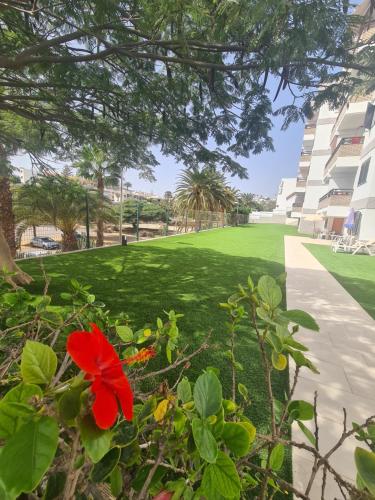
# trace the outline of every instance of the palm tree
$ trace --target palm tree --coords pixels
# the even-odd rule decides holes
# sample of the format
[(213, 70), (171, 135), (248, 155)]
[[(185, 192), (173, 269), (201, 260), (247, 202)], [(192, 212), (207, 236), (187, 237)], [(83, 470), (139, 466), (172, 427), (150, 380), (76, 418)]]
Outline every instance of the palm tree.
[(99, 202), (97, 193), (88, 193), (80, 184), (65, 177), (55, 176), (42, 176), (31, 179), (28, 183), (18, 188), (15, 193), (15, 203), (14, 207), (17, 221), (25, 226), (27, 223), (40, 225), (51, 224), (62, 231), (62, 243), (63, 251), (74, 250), (78, 248), (75, 232), (78, 225), (84, 222), (86, 215), (86, 195), (89, 195), (90, 212), (95, 217), (100, 206), (103, 215), (107, 209), (107, 216), (103, 216), (108, 220), (108, 204), (104, 198), (104, 204)]
[(99, 197), (99, 205), (97, 215), (97, 246), (103, 246), (104, 240), (104, 221), (103, 217), (104, 203), (104, 189), (105, 185), (117, 186), (121, 175), (122, 167), (117, 161), (116, 163), (114, 156), (107, 153), (106, 148), (95, 145), (91, 145), (82, 147), (80, 160), (74, 164), (81, 176), (87, 179), (96, 180)]
[(195, 211), (196, 230), (201, 230), (201, 217), (202, 211), (224, 211), (228, 200), (228, 188), (224, 176), (211, 166), (207, 166), (201, 169), (196, 166), (184, 170), (179, 177), (179, 181), (176, 191), (176, 204), (177, 208), (182, 209), (186, 214), (190, 210)]
[(11, 164), (4, 152), (4, 154), (0, 156), (0, 224), (5, 238), (8, 244), (11, 255), (13, 258), (16, 253), (15, 228), (15, 220), (13, 210), (13, 203), (11, 187), (11, 178), (13, 174), (13, 169)]

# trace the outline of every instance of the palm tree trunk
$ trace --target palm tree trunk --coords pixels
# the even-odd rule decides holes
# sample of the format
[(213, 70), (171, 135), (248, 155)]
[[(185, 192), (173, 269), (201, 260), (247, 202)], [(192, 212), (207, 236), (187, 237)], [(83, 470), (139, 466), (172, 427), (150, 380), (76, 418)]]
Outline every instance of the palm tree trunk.
[(32, 279), (31, 277), (20, 269), (14, 261), (9, 246), (2, 230), (0, 225), (0, 269), (4, 269), (9, 272), (15, 273), (5, 279), (13, 285), (19, 284), (20, 285), (31, 283)]
[(64, 252), (69, 251), (77, 250), (78, 249), (78, 245), (77, 240), (75, 236), (74, 230), (71, 230), (67, 231), (63, 231), (62, 236), (62, 249)]
[(13, 206), (12, 193), (10, 187), (10, 181), (8, 177), (0, 177), (0, 224), (2, 228), (4, 235), (9, 247), (12, 257), (15, 257), (16, 252), (15, 229), (15, 219), (13, 211)]
[(99, 172), (97, 180), (97, 186), (99, 197), (99, 202), (97, 222), (97, 247), (103, 246), (104, 242), (104, 232), (103, 213), (104, 191), (104, 182), (103, 175)]

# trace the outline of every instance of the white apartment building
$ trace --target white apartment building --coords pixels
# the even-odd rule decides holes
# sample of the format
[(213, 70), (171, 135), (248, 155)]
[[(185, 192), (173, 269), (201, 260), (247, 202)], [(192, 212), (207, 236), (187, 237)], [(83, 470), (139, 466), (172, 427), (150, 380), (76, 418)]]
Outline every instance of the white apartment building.
[(273, 212), (276, 215), (282, 215), (287, 216), (287, 214), (291, 212), (293, 202), (290, 197), (295, 193), (296, 189), (296, 184), (297, 178), (282, 178), (279, 187), (276, 202), (276, 206)]
[[(328, 106), (323, 106), (311, 122), (306, 123), (298, 174), (300, 186), (305, 185), (303, 194), (299, 194), (299, 199), (303, 198), (302, 207), (295, 206), (294, 215), (298, 212), (300, 217), (299, 230), (304, 233), (322, 232), (340, 234), (344, 233), (344, 222), (352, 208), (355, 212), (355, 226), (353, 232), (361, 240), (375, 239), (375, 122), (374, 118), (375, 96), (352, 96), (339, 110), (330, 110)], [(365, 24), (361, 37), (365, 40), (375, 33), (375, 20)], [(357, 14), (364, 14), (369, 7), (371, 1), (365, 0), (357, 9)]]

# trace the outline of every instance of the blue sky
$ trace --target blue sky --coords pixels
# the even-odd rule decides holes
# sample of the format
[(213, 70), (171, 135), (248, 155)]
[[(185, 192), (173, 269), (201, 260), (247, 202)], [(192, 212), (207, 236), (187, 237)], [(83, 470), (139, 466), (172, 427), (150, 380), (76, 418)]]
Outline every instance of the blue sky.
[[(271, 196), (276, 196), (278, 186), (282, 177), (295, 177), (297, 173), (297, 168), (301, 149), (304, 125), (302, 122), (291, 124), (287, 131), (281, 131), (283, 119), (279, 117), (272, 117), (273, 125), (272, 135), (274, 142), (275, 152), (265, 152), (258, 155), (252, 155), (248, 158), (238, 157), (237, 161), (243, 165), (248, 171), (248, 179), (242, 180), (237, 177), (229, 177), (228, 180), (231, 185), (243, 192), (249, 192)], [(154, 153), (160, 164), (155, 170), (156, 183), (151, 183), (138, 177), (137, 171), (130, 171), (126, 173), (126, 181), (131, 182), (134, 188), (153, 192), (161, 195), (167, 190), (174, 191), (179, 171), (184, 167), (172, 158), (163, 156), (158, 149), (154, 149)], [(289, 91), (283, 91), (274, 104), (276, 109), (292, 102), (292, 97)], [(270, 96), (275, 95), (278, 81), (273, 80), (270, 84)]]
[[(299, 154), (301, 149), (304, 124), (300, 122), (292, 124), (287, 131), (281, 131), (282, 117), (272, 117), (273, 125), (272, 135), (274, 142), (275, 151), (262, 153), (258, 155), (252, 155), (248, 158), (238, 157), (237, 161), (243, 165), (248, 171), (248, 180), (242, 180), (237, 177), (228, 177), (230, 185), (243, 192), (249, 192), (275, 197), (281, 177), (296, 177)], [(155, 170), (156, 182), (150, 182), (139, 178), (137, 171), (127, 171), (125, 180), (131, 182), (133, 189), (151, 192), (161, 195), (167, 190), (174, 191), (179, 172), (184, 166), (176, 162), (174, 158), (163, 156), (158, 149), (154, 148), (154, 153), (160, 164)], [(280, 93), (275, 105), (274, 109), (290, 103), (292, 98), (288, 90)], [(13, 162), (16, 166), (30, 168), (30, 163), (27, 156), (18, 156)], [(270, 80), (269, 88), (271, 97), (275, 94), (278, 81)]]

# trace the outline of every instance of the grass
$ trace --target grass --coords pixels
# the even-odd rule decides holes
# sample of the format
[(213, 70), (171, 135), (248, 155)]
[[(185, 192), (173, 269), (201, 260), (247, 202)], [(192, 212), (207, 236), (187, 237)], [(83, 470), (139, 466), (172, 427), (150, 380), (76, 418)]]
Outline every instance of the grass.
[[(238, 283), (246, 283), (249, 274), (256, 280), (264, 274), (276, 276), (284, 272), (284, 234), (297, 234), (294, 228), (283, 225), (260, 224), (235, 228), (229, 228), (140, 243), (126, 247), (114, 247), (70, 254), (48, 257), (44, 259), (45, 270), (52, 279), (49, 291), (53, 297), (53, 303), (61, 304), (60, 293), (67, 290), (72, 276), (84, 284), (91, 284), (97, 299), (104, 302), (113, 313), (126, 312), (134, 322), (134, 327), (139, 328), (156, 319), (163, 311), (172, 309), (184, 315), (180, 323), (183, 344), (188, 344), (189, 352), (200, 345), (209, 331), (213, 331), (214, 347), (193, 359), (189, 377), (193, 380), (201, 373), (202, 367), (213, 366), (220, 368), (220, 377), (223, 385), (224, 397), (231, 397), (231, 375), (229, 363), (224, 354), (228, 337), (225, 324), (226, 314), (217, 306), (237, 290)], [(248, 387), (252, 403), (248, 415), (263, 433), (269, 413), (260, 358), (255, 338), (244, 324), (237, 336), (236, 357), (245, 367), (237, 379)], [(32, 292), (40, 293), (44, 285), (39, 262), (35, 259), (22, 262), (21, 267), (36, 279), (30, 287)], [(282, 398), (288, 383), (288, 375), (287, 371), (277, 374), (273, 382), (276, 398)], [(290, 455), (288, 455), (284, 477), (291, 477)]]
[(371, 317), (375, 319), (375, 258), (367, 255), (354, 255), (342, 253), (336, 253), (332, 252), (331, 248), (326, 246), (313, 244), (305, 245), (309, 250), (319, 261), (337, 280), (364, 309), (368, 312)]
[[(163, 310), (174, 310), (185, 315), (180, 322), (183, 344), (188, 344), (189, 351), (197, 348), (211, 329), (216, 348), (208, 350), (192, 361), (191, 377), (196, 377), (203, 367), (210, 365), (219, 367), (225, 395), (229, 398), (231, 383), (229, 366), (224, 354), (227, 337), (225, 324), (226, 314), (218, 308), (218, 303), (226, 300), (236, 289), (238, 283), (245, 283), (249, 274), (256, 280), (263, 274), (278, 275), (284, 271), (284, 234), (295, 234), (295, 229), (284, 225), (258, 225), (223, 229), (177, 237), (144, 242), (126, 247), (111, 247), (84, 252), (55, 256), (44, 258), (45, 270), (52, 279), (49, 291), (52, 295), (54, 304), (62, 304), (60, 293), (67, 290), (72, 276), (84, 284), (91, 284), (98, 301), (103, 301), (113, 313), (126, 312), (134, 322), (134, 327), (140, 328), (149, 322), (154, 323), (157, 316), (161, 315)], [(265, 410), (265, 395), (260, 382), (260, 357), (254, 340), (245, 325), (238, 334), (237, 345), (238, 360), (246, 367), (238, 379), (249, 387), (252, 400), (251, 415), (257, 425), (262, 424), (267, 414)], [(30, 287), (31, 292), (40, 293), (44, 285), (38, 258), (21, 262), (21, 267), (33, 276), (35, 281)], [(277, 377), (274, 383), (277, 396), (281, 396), (287, 384), (287, 375)]]

